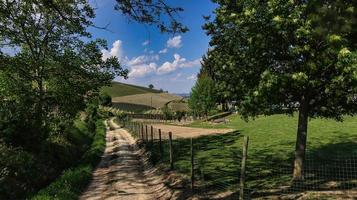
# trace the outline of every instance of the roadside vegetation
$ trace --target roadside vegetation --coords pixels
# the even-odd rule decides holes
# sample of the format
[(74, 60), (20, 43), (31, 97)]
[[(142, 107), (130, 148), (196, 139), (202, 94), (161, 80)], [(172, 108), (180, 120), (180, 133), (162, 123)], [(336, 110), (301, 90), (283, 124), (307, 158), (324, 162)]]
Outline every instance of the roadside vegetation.
[(33, 197), (30, 199), (37, 200), (52, 200), (59, 199), (73, 200), (78, 199), (79, 196), (87, 186), (91, 180), (93, 171), (100, 160), (101, 156), (103, 153), (106, 145), (105, 136), (106, 132), (106, 128), (101, 118), (96, 121), (96, 127), (95, 132), (93, 137), (93, 141), (78, 163), (74, 166), (64, 171), (60, 177), (59, 177), (53, 182), (48, 186), (40, 191)]

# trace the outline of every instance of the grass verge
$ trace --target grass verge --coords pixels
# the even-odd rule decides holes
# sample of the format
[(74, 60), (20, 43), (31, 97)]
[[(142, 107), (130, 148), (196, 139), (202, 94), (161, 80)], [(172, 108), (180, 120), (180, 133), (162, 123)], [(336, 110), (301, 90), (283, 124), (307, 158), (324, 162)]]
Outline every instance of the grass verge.
[[(204, 136), (194, 139), (195, 172), (197, 191), (216, 193), (227, 191), (237, 191), (239, 182), (239, 174), (242, 151), (243, 136), (250, 136), (247, 166), (247, 187), (249, 192), (259, 198), (259, 195), (269, 195), (269, 191), (276, 191), (290, 183), (292, 176), (292, 163), (296, 136), (297, 116), (291, 117), (284, 115), (277, 115), (262, 117), (246, 122), (240, 119), (240, 115), (231, 115), (229, 123), (216, 125), (211, 123), (203, 122), (192, 124), (191, 127), (208, 128), (226, 128), (235, 129), (235, 132), (225, 134)], [(346, 163), (357, 155), (357, 117), (346, 117), (344, 123), (325, 119), (314, 119), (309, 122), (307, 152), (308, 160), (306, 168), (308, 178), (301, 185), (297, 185), (296, 192), (307, 190), (317, 190), (333, 182), (337, 182), (336, 187), (327, 189), (346, 189), (357, 188), (357, 179), (356, 175), (348, 171)], [(173, 140), (174, 170), (189, 177), (191, 172), (190, 157), (190, 139), (185, 139)], [(147, 145), (147, 149), (152, 152), (152, 162), (169, 168), (169, 146), (168, 141), (163, 141), (163, 156), (160, 155), (158, 141)]]
[(102, 119), (96, 122), (96, 129), (94, 138), (92, 143), (89, 149), (83, 156), (80, 162), (77, 166), (64, 171), (62, 175), (58, 179), (53, 182), (47, 187), (38, 192), (32, 199), (35, 200), (71, 200), (78, 199), (78, 197), (81, 193), (86, 187), (90, 181), (92, 177), (92, 172), (97, 164), (100, 160), (100, 158), (104, 151), (105, 147), (105, 139), (106, 129)]

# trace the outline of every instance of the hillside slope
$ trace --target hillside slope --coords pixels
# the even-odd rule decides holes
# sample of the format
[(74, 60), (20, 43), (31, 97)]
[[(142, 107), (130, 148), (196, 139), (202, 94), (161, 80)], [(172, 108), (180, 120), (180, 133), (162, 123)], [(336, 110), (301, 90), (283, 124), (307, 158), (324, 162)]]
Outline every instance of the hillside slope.
[(128, 95), (130, 96), (114, 97), (112, 100), (113, 104), (132, 104), (141, 105), (153, 108), (159, 108), (163, 107), (166, 103), (175, 100), (179, 100), (183, 98), (181, 97), (166, 93), (144, 93), (146, 94)]
[(149, 93), (160, 93), (160, 91), (155, 89), (152, 89), (144, 87), (134, 85), (126, 84), (118, 82), (112, 82), (112, 86), (103, 87), (102, 90), (103, 93), (106, 93), (113, 97), (120, 97), (130, 95), (142, 94)]

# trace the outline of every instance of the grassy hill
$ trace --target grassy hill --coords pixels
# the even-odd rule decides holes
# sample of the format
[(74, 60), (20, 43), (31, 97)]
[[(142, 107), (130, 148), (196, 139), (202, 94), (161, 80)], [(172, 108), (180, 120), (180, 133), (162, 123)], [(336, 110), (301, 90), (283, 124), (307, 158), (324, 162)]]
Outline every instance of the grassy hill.
[[(114, 97), (112, 100), (114, 106), (118, 108), (123, 110), (127, 110), (137, 112), (160, 108), (164, 106), (166, 103), (175, 100), (179, 100), (183, 98), (181, 97), (166, 93), (144, 93), (146, 94), (127, 95), (129, 96)], [(135, 108), (137, 107), (138, 109)]]
[(160, 91), (155, 89), (152, 89), (140, 86), (133, 85), (116, 82), (112, 82), (112, 86), (103, 87), (102, 90), (103, 93), (106, 93), (113, 97), (120, 97), (130, 95), (142, 94), (149, 93), (160, 93)]

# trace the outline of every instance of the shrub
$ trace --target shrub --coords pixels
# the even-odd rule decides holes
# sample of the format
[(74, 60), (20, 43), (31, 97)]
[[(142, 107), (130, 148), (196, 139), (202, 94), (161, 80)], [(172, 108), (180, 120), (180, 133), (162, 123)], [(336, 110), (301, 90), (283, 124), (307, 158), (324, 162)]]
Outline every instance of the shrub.
[(73, 199), (78, 199), (78, 195), (84, 190), (90, 181), (92, 176), (91, 174), (95, 167), (98, 163), (104, 151), (105, 147), (105, 137), (106, 129), (104, 124), (102, 120), (97, 120), (96, 124), (95, 134), (92, 143), (90, 147), (85, 153), (82, 158), (80, 162), (77, 166), (67, 170), (55, 181), (45, 188), (32, 198), (34, 200), (41, 200), (64, 199), (69, 200)]

